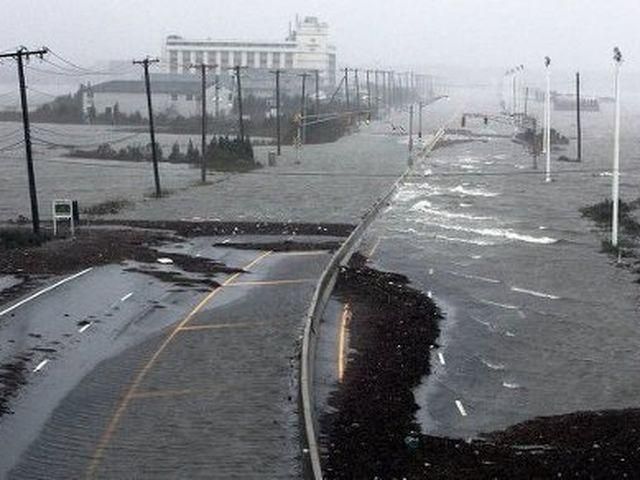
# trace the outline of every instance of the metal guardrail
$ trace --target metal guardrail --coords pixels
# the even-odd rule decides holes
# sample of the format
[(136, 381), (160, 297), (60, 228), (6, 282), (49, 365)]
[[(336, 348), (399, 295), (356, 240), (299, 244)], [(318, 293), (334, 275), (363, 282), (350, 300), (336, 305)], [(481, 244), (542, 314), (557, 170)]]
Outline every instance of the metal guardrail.
[[(314, 367), (320, 320), (337, 279), (340, 267), (347, 263), (361, 240), (364, 233), (383, 207), (388, 205), (389, 200), (413, 169), (411, 165), (396, 181), (386, 194), (375, 202), (367, 211), (361, 221), (334, 255), (325, 269), (316, 287), (305, 321), (301, 358), (300, 382), (301, 408), (304, 426), (303, 431), (303, 461), (305, 465), (305, 477), (315, 480), (322, 480), (323, 476), (317, 439), (317, 420), (315, 414), (313, 391)], [(445, 131), (443, 126), (436, 133), (431, 141), (420, 151), (421, 155), (427, 155), (442, 137)]]

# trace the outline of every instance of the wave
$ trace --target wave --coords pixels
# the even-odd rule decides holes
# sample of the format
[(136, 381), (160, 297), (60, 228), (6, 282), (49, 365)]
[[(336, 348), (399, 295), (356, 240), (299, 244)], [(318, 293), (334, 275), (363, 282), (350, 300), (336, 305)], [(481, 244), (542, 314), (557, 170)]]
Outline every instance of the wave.
[(528, 294), (536, 297), (549, 299), (556, 300), (560, 299), (560, 297), (555, 295), (522, 288), (518, 287), (511, 287), (510, 290), (514, 292)]
[(494, 217), (482, 216), (474, 216), (469, 214), (448, 212), (448, 211), (431, 208), (432, 206), (430, 202), (426, 201), (420, 201), (411, 207), (411, 211), (420, 211), (429, 214), (442, 217), (456, 219), (479, 220), (479, 221), (494, 220)]
[(500, 195), (497, 193), (491, 192), (478, 188), (466, 188), (462, 185), (459, 185), (449, 190), (449, 191), (453, 193), (459, 193), (463, 195), (472, 196), (491, 197), (495, 197)]
[(437, 239), (460, 243), (471, 244), (481, 246), (492, 246), (496, 244), (494, 243), (483, 240), (477, 239), (468, 239), (456, 237), (452, 237), (443, 235), (436, 235), (435, 238)]
[(463, 203), (459, 203), (459, 206), (463, 208), (469, 208), (473, 206), (473, 204), (467, 203), (461, 202)]
[(393, 202), (408, 202), (417, 198), (423, 195), (423, 192), (415, 189), (400, 189), (396, 194), (392, 201)]
[(435, 223), (423, 222), (429, 225), (449, 230), (459, 231), (487, 236), (500, 237), (508, 239), (538, 244), (552, 244), (557, 242), (559, 240), (549, 237), (536, 237), (515, 232), (509, 229), (491, 228), (472, 228), (455, 225), (448, 225)]

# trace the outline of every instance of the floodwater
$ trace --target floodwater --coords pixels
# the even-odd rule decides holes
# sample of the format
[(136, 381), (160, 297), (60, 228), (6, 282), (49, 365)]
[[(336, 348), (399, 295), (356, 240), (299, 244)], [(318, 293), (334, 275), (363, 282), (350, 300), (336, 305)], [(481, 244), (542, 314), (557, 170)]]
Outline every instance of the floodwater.
[[(589, 220), (580, 218), (579, 208), (610, 196), (610, 167), (612, 155), (613, 105), (604, 103), (601, 113), (584, 113), (584, 160), (582, 165), (552, 161), (553, 183), (545, 183), (542, 168), (534, 171), (532, 156), (508, 138), (492, 138), (439, 149), (417, 167), (424, 176), (404, 185), (391, 206), (374, 225), (370, 235), (382, 237), (374, 260), (380, 268), (407, 274), (415, 286), (432, 296), (444, 312), (439, 348), (424, 354), (431, 357), (432, 373), (415, 392), (420, 409), (417, 414), (425, 432), (435, 435), (470, 437), (539, 416), (589, 410), (637, 406), (640, 329), (636, 276), (599, 251), (602, 238)], [(621, 197), (628, 200), (638, 197), (638, 142), (635, 136), (640, 119), (640, 101), (635, 96), (623, 113)], [(476, 91), (465, 98), (464, 111), (497, 112), (498, 101), (491, 91)], [(573, 136), (575, 112), (553, 112), (554, 121), (562, 133)], [(512, 127), (491, 122), (486, 128), (476, 119), (466, 125), (479, 133), (510, 133)], [(554, 151), (554, 159), (561, 155), (575, 156), (575, 141), (564, 150)], [(532, 103), (534, 112), (542, 106)]]

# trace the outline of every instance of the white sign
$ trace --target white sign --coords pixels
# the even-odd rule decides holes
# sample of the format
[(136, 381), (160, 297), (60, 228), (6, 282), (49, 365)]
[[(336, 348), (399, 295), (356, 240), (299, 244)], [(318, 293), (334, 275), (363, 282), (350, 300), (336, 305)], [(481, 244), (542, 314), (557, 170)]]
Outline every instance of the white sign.
[(57, 234), (57, 224), (58, 220), (69, 220), (72, 237), (74, 234), (75, 226), (74, 222), (73, 209), (73, 201), (66, 199), (55, 199), (52, 204), (52, 208), (53, 226), (54, 236), (58, 235)]

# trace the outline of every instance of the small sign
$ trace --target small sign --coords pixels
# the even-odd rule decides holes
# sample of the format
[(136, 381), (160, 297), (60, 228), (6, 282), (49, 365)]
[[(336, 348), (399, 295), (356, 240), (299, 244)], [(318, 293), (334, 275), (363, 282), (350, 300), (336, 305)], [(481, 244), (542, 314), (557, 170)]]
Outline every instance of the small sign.
[(73, 201), (66, 199), (57, 199), (53, 201), (52, 211), (53, 221), (53, 226), (54, 236), (58, 235), (57, 234), (57, 224), (59, 220), (67, 220), (70, 222), (70, 226), (72, 237), (75, 233), (75, 221), (73, 213)]

